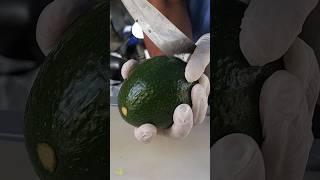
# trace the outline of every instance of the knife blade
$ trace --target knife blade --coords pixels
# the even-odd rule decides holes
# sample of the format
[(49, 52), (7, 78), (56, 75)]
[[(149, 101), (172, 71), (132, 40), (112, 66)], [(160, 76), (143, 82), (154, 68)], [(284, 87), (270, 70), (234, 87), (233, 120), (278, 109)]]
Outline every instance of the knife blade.
[(141, 27), (143, 31), (161, 51), (167, 55), (172, 56), (170, 55), (189, 53), (193, 52), (196, 46), (192, 40), (190, 39), (182, 32), (169, 20), (151, 4), (146, 0), (121, 0), (129, 13), (133, 18)]

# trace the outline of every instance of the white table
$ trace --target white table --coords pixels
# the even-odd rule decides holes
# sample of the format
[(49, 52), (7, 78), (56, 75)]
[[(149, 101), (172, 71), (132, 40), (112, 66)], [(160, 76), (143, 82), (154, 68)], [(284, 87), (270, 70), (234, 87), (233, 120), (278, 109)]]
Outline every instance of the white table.
[(188, 137), (183, 140), (173, 140), (162, 136), (158, 136), (149, 144), (143, 144), (134, 139), (133, 134), (133, 127), (125, 122), (120, 115), (117, 107), (111, 105), (110, 110), (110, 141), (110, 157), (111, 159), (110, 164), (111, 180), (193, 180), (210, 180), (210, 127), (208, 117), (203, 124), (196, 126)]
[[(209, 174), (210, 170), (209, 165), (209, 121), (207, 118), (204, 123), (194, 128), (189, 137), (181, 141), (177, 141), (162, 137), (157, 137), (150, 145), (143, 145), (135, 140), (132, 135), (133, 131), (132, 127), (122, 120), (116, 107), (111, 107), (111, 116), (110, 120), (111, 130), (110, 158), (111, 158), (110, 174), (111, 180), (200, 180), (209, 180)], [(24, 142), (20, 141), (12, 141), (0, 139), (0, 179), (9, 180), (38, 180), (38, 179), (31, 166), (25, 147)], [(316, 180), (320, 179), (320, 171), (307, 171), (304, 180)], [(317, 151), (320, 147), (318, 142), (318, 146), (313, 146), (313, 151)]]

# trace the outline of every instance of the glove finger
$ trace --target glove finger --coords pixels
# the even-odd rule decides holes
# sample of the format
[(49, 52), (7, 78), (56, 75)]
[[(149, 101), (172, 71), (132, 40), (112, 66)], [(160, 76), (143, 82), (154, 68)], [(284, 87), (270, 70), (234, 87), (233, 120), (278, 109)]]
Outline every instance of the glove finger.
[(250, 64), (260, 66), (277, 59), (284, 55), (301, 31), (303, 24), (307, 17), (319, 1), (317, 0), (251, 0), (242, 20), (240, 36), (240, 47), (244, 55)]
[(132, 59), (129, 60), (125, 63), (123, 65), (121, 69), (121, 74), (123, 78), (123, 79), (127, 79), (129, 75), (129, 74), (134, 68), (138, 63), (136, 60)]
[(197, 46), (194, 51), (192, 55), (191, 55), (186, 67), (185, 72), (185, 77), (188, 82), (192, 82), (198, 80), (204, 72), (210, 61), (210, 35), (209, 33), (204, 35), (197, 41), (196, 46)]
[(203, 86), (199, 84), (197, 84), (192, 88), (191, 95), (192, 102), (193, 120), (195, 125), (200, 124), (204, 121), (208, 106), (208, 98), (206, 94), (206, 92)]
[(264, 161), (260, 149), (255, 141), (250, 137), (246, 135), (242, 134), (232, 134), (224, 137), (218, 141), (214, 144), (211, 150), (211, 172), (213, 179), (226, 180), (249, 180), (253, 179), (258, 180), (265, 180), (265, 174)]
[(312, 48), (307, 45), (304, 41), (299, 38), (297, 38), (293, 45), (290, 48), (284, 57), (285, 66), (288, 72), (296, 76), (302, 83), (303, 88), (306, 95), (307, 102), (310, 115), (313, 115), (314, 108), (319, 94), (320, 84), (320, 75), (318, 62), (316, 57)]
[(182, 104), (178, 106), (177, 106), (175, 110), (173, 115), (173, 119), (174, 123), (173, 124), (169, 129), (163, 130), (162, 134), (169, 137), (178, 138), (183, 138), (187, 136), (190, 132), (193, 126), (193, 116), (191, 107), (187, 104)]
[(306, 100), (302, 86), (299, 79), (295, 76), (284, 70), (276, 72), (266, 80), (262, 88), (260, 98), (260, 114), (263, 127), (264, 139), (265, 139), (262, 145), (262, 150), (265, 161), (267, 180), (280, 179), (285, 179), (298, 180), (303, 179), (305, 169), (308, 158), (308, 154), (310, 150), (313, 138), (311, 128), (311, 121)]
[(150, 124), (142, 124), (144, 125), (139, 126), (141, 127), (135, 128), (134, 133), (136, 139), (141, 142), (146, 143), (146, 144), (151, 142), (153, 138), (157, 133), (157, 129), (154, 125)]
[(300, 110), (300, 105), (303, 97), (304, 91), (300, 82), (297, 77), (284, 70), (280, 70), (272, 74), (265, 82), (261, 90), (260, 99), (260, 113), (263, 126), (266, 130), (272, 129), (273, 126), (278, 123), (278, 119), (282, 119), (280, 122), (286, 121), (290, 121), (295, 118)]
[(199, 84), (202, 85), (205, 90), (207, 96), (209, 96), (210, 92), (210, 82), (208, 77), (204, 74), (200, 77), (199, 82)]
[(36, 38), (39, 46), (42, 52), (47, 56), (51, 50), (56, 46), (58, 42), (61, 38), (63, 34), (76, 18), (79, 16), (87, 9), (92, 5), (94, 1), (86, 0), (55, 0), (46, 6), (43, 10), (40, 15), (37, 23), (36, 34)]

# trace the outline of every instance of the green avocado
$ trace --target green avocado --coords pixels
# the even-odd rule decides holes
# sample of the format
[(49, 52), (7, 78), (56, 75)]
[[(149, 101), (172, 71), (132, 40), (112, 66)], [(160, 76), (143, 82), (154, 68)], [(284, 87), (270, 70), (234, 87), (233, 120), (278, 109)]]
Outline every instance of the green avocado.
[(107, 6), (105, 1), (98, 1), (95, 5), (82, 16), (74, 22), (70, 28), (66, 33), (57, 47), (47, 58), (40, 70), (34, 83), (27, 102), (25, 114), (25, 138), (26, 146), (30, 159), (35, 171), (41, 180), (98, 180), (107, 179), (109, 175), (106, 170), (108, 165), (107, 158), (107, 127), (109, 112), (108, 60), (107, 40), (109, 35), (107, 33)]
[(259, 97), (262, 86), (266, 79), (271, 76), (274, 72), (283, 68), (283, 61), (280, 59), (261, 67), (250, 66), (240, 50), (239, 43), (239, 37), (241, 21), (247, 6), (247, 5), (237, 0), (218, 0), (214, 2), (213, 19), (213, 57), (211, 75), (211, 81), (214, 83), (212, 92), (213, 98), (212, 104), (213, 108), (211, 126), (211, 146), (219, 139), (231, 133), (243, 133), (248, 135), (255, 139), (260, 146), (263, 141), (262, 129), (259, 112)]
[(120, 90), (118, 97), (118, 104), (120, 113), (124, 120), (133, 126), (138, 127), (143, 124), (148, 123), (152, 124), (159, 128), (169, 128), (173, 123), (173, 114), (176, 107), (181, 104), (187, 104), (191, 105), (191, 90), (194, 84), (187, 82), (184, 75), (186, 63), (179, 59), (174, 57), (159, 56), (147, 60), (140, 64), (130, 73), (129, 78), (124, 81)]

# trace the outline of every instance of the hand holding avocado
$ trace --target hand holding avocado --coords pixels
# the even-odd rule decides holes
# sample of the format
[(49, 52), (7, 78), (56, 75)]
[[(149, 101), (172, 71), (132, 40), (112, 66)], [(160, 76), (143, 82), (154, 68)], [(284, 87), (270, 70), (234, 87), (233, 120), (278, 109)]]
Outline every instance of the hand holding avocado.
[[(171, 137), (178, 138), (186, 137), (190, 132), (194, 125), (203, 122), (208, 106), (208, 98), (210, 87), (209, 78), (204, 73), (210, 61), (210, 40), (209, 27), (204, 23), (196, 23), (197, 19), (192, 22), (190, 17), (202, 10), (209, 10), (203, 6), (209, 2), (196, 4), (202, 4), (201, 6), (193, 4), (188, 6), (188, 2), (184, 0), (148, 0), (149, 3), (155, 8), (168, 20), (186, 36), (191, 40), (196, 33), (195, 32), (202, 30), (202, 37), (196, 35), (197, 42), (193, 51), (187, 64), (176, 58), (168, 56), (180, 52), (178, 49), (183, 49), (183, 45), (177, 44), (172, 52), (168, 52), (156, 39), (161, 39), (169, 45), (176, 38), (172, 37), (172, 41), (162, 38), (153, 38), (146, 26), (141, 27), (147, 32), (144, 37), (145, 46), (152, 58), (138, 65), (135, 60), (130, 60), (122, 66), (122, 75), (125, 80), (119, 92), (119, 109), (122, 116), (128, 123), (136, 127), (135, 132), (135, 137), (142, 142), (149, 143), (156, 134), (160, 134)], [(138, 23), (144, 21), (138, 18), (146, 19), (149, 15), (143, 15), (142, 10), (138, 8), (131, 11), (132, 15)], [(131, 3), (124, 2), (130, 12)], [(163, 31), (172, 32), (169, 27)], [(204, 30), (203, 26), (208, 27), (206, 33)], [(193, 42), (186, 46), (194, 45)], [(154, 22), (148, 22), (149, 26)], [(160, 16), (159, 14), (154, 14)]]
[[(210, 83), (208, 77), (203, 73), (210, 60), (210, 34), (205, 34), (197, 41), (197, 47), (187, 64), (176, 58), (174, 63), (181, 64), (171, 71), (167, 70), (172, 66), (169, 62), (166, 65), (167, 58), (156, 57), (150, 60), (145, 60), (156, 65), (152, 66), (154, 67), (148, 66), (149, 69), (142, 70), (145, 72), (148, 71), (157, 71), (158, 74), (135, 72), (136, 66), (139, 66), (135, 60), (130, 60), (125, 63), (122, 68), (122, 77), (128, 81), (131, 75), (135, 76), (139, 73), (140, 77), (139, 81), (145, 80), (144, 76), (149, 75), (153, 77), (148, 77), (157, 84), (158, 88), (153, 88), (163, 94), (157, 95), (159, 98), (169, 96), (170, 92), (162, 91), (164, 89), (171, 89), (170, 83), (166, 88), (162, 81), (172, 81), (172, 79), (168, 79), (173, 71), (182, 72), (175, 76), (182, 76), (179, 81), (188, 84), (187, 79), (192, 85), (186, 95), (186, 99), (191, 99), (191, 103), (188, 104), (185, 100), (183, 104), (176, 104), (177, 106), (172, 111), (164, 112), (159, 112), (159, 116), (163, 116), (163, 119), (159, 119), (159, 123), (130, 123), (137, 126), (134, 133), (137, 140), (148, 144), (156, 134), (159, 134), (174, 138), (184, 138), (189, 134), (193, 126), (200, 123), (204, 120), (208, 105), (208, 96), (210, 92)], [(133, 112), (132, 108), (128, 107), (128, 102), (122, 104), (120, 99), (119, 105), (120, 111), (128, 117), (130, 112), (136, 114), (140, 112)], [(131, 121), (138, 122), (155, 122), (151, 119), (158, 119), (154, 113), (154, 117), (150, 117), (150, 119), (134, 119)], [(167, 120), (173, 120), (173, 124), (169, 123), (170, 126), (162, 126), (163, 122), (167, 122)], [(122, 100), (122, 92), (128, 87), (122, 87), (118, 97)], [(161, 105), (164, 106), (170, 106), (172, 100), (163, 99), (162, 101), (168, 101), (169, 105)], [(172, 98), (174, 99), (183, 93), (179, 90), (179, 94), (173, 95)], [(151, 98), (146, 98), (142, 96), (142, 101), (147, 101)], [(139, 111), (145, 111), (146, 107), (137, 109)], [(158, 102), (154, 101), (154, 103), (149, 106), (156, 106)], [(166, 109), (166, 107), (156, 107), (158, 108)], [(124, 86), (129, 83), (125, 81)], [(140, 66), (138, 71), (142, 71)], [(123, 113), (122, 108), (126, 108)], [(163, 77), (155, 77), (157, 75)], [(132, 87), (130, 91), (134, 91)], [(148, 102), (140, 102), (144, 104)], [(139, 116), (134, 117), (139, 118)]]

